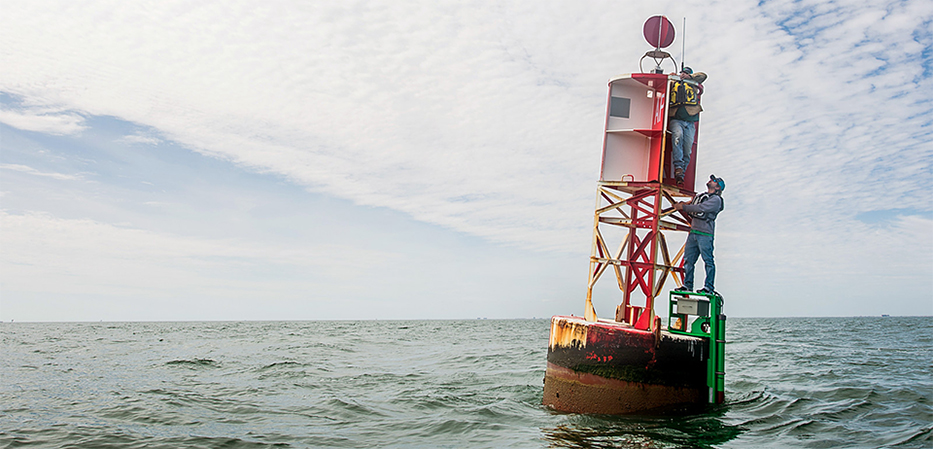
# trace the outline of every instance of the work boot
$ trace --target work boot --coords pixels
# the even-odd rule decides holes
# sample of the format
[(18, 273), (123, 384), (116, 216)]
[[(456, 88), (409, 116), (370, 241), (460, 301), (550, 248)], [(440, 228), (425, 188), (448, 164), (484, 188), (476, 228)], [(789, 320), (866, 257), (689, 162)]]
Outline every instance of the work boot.
[(684, 180), (684, 170), (680, 168), (675, 168), (674, 173), (675, 182), (678, 184), (683, 184)]

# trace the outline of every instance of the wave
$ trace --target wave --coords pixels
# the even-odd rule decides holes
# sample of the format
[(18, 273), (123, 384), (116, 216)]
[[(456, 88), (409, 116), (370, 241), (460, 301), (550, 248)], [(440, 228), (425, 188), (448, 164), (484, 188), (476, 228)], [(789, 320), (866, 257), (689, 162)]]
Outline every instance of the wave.
[(181, 359), (183, 360), (173, 360), (165, 363), (165, 365), (170, 366), (180, 366), (192, 368), (199, 368), (206, 367), (213, 368), (220, 367), (219, 363), (213, 360), (209, 359), (199, 359), (187, 360)]

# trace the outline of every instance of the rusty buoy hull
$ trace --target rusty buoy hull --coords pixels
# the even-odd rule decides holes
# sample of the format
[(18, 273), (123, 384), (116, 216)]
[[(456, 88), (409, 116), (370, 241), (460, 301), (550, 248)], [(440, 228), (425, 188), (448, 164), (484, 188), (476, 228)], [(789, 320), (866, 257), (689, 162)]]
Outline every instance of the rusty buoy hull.
[(702, 406), (708, 402), (709, 390), (707, 382), (708, 339), (659, 331), (655, 332), (640, 330), (626, 324), (610, 321), (587, 322), (581, 317), (554, 316), (552, 320), (543, 401), (544, 405), (560, 411), (575, 413), (614, 414), (635, 413), (681, 406)]

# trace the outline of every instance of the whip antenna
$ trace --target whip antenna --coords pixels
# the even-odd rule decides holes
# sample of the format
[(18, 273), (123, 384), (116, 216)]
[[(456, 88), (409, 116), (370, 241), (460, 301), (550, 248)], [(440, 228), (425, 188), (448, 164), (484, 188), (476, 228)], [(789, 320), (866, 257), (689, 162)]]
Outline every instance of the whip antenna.
[(685, 66), (685, 39), (686, 19), (684, 16), (683, 20), (682, 33), (683, 33), (682, 42), (682, 49), (681, 68), (682, 72)]

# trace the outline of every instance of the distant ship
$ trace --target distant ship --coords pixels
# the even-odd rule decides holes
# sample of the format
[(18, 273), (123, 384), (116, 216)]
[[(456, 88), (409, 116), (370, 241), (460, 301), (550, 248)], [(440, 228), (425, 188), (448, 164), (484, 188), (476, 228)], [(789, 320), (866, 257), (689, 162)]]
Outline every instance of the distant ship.
[[(577, 413), (618, 414), (724, 402), (725, 316), (722, 312), (723, 302), (721, 295), (673, 291), (669, 294), (667, 327), (654, 312), (654, 299), (660, 295), (668, 278), (682, 286), (683, 270), (683, 247), (676, 253), (669, 244), (689, 233), (691, 217), (673, 209), (674, 202), (692, 199), (695, 192), (683, 186), (694, 186), (697, 143), (691, 149), (692, 158), (681, 185), (676, 182), (671, 165), (670, 134), (667, 129), (669, 100), (676, 83), (686, 82), (678, 76), (664, 74), (660, 64), (671, 55), (661, 50), (673, 41), (674, 29), (666, 18), (657, 15), (645, 22), (645, 36), (656, 49), (645, 54), (658, 65), (652, 72), (621, 75), (609, 81), (602, 160), (594, 219), (589, 276), (584, 316), (553, 316), (551, 322), (543, 403), (556, 410)], [(614, 273), (622, 299), (612, 320), (598, 318), (592, 302), (593, 286), (606, 273)]]

